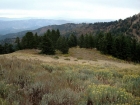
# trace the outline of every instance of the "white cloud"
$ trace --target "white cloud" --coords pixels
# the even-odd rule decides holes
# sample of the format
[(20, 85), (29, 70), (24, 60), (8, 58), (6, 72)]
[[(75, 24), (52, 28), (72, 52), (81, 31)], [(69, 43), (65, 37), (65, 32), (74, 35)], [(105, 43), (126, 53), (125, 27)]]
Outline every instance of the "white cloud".
[(122, 18), (123, 19), (127, 17), (131, 16), (138, 13), (140, 9), (140, 1), (138, 0), (124, 0), (120, 1), (116, 0), (58, 0), (34, 0), (0, 0), (0, 17), (12, 17), (16, 18), (23, 17), (32, 17), (53, 18), (58, 19), (56, 18), (71, 19), (118, 19)]

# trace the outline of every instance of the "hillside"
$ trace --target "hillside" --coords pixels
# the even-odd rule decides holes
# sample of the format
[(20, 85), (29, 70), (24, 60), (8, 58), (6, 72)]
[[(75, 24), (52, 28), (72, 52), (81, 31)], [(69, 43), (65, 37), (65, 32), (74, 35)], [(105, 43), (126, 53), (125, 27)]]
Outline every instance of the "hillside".
[[(59, 29), (62, 36), (63, 35), (69, 35), (73, 33), (74, 34), (78, 36), (82, 34), (95, 34), (101, 31), (106, 32), (113, 32), (111, 33), (116, 35), (119, 34), (124, 34), (132, 37), (134, 36), (138, 38), (139, 40), (140, 34), (140, 13), (138, 14), (133, 16), (126, 19), (122, 20), (121, 19), (117, 21), (107, 22), (100, 22), (92, 24), (93, 23), (84, 23), (78, 24), (70, 23), (59, 25), (53, 25), (47, 26), (34, 30), (30, 30), (31, 31), (34, 33), (38, 33), (38, 35), (42, 35), (43, 34), (49, 29)], [(0, 40), (7, 38), (14, 38), (18, 36), (21, 37), (25, 35), (25, 33), (29, 31), (28, 29), (28, 31), (25, 31), (17, 33), (9, 34), (2, 36), (0, 36)]]
[(73, 33), (74, 34), (78, 36), (82, 34), (95, 34), (101, 31), (108, 32), (112, 32), (114, 34), (119, 34), (121, 33), (126, 35), (140, 37), (140, 13), (138, 14), (133, 16), (126, 19), (122, 20), (121, 19), (117, 21), (107, 22), (103, 22), (93, 23), (95, 24), (89, 23), (75, 24), (71, 23), (60, 25), (54, 25), (41, 28), (38, 29), (33, 31), (35, 34), (36, 32), (40, 35), (46, 32), (46, 30), (51, 29), (59, 29), (61, 34), (64, 35), (68, 35)]
[(121, 60), (118, 60), (110, 56), (106, 56), (101, 54), (94, 49), (90, 50), (77, 48), (71, 48), (69, 54), (65, 55), (58, 53), (52, 56), (46, 55), (42, 55), (38, 54), (39, 50), (23, 50), (15, 52), (10, 54), (0, 55), (0, 105), (7, 105), (11, 104), (13, 105), (17, 104), (24, 105), (59, 105), (93, 105), (93, 103), (96, 105), (116, 104), (123, 105), (121, 104), (139, 105), (140, 101), (140, 89), (139, 91), (140, 83), (139, 85), (140, 79), (140, 65), (131, 63), (125, 62)]

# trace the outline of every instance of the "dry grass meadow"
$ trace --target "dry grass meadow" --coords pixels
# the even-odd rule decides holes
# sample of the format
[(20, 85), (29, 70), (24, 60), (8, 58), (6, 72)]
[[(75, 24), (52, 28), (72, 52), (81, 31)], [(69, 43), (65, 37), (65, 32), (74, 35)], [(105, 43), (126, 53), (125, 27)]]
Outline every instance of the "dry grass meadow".
[(113, 58), (113, 57), (100, 54), (96, 49), (90, 49), (70, 48), (69, 54), (63, 55), (58, 52), (56, 55), (49, 56), (47, 55), (42, 55), (38, 54), (40, 50), (23, 50), (15, 52), (10, 54), (0, 55), (0, 105), (140, 105), (140, 65), (134, 63), (128, 62)]

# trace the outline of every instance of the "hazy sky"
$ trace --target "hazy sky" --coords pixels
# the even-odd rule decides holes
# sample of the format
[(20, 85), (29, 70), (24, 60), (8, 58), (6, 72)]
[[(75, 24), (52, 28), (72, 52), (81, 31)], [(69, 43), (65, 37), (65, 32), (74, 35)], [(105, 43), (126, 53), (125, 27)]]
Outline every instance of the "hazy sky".
[(123, 19), (127, 17), (129, 17), (140, 12), (140, 0), (0, 0), (0, 17), (16, 18), (31, 17), (45, 18), (52, 19), (121, 19), (119, 18)]

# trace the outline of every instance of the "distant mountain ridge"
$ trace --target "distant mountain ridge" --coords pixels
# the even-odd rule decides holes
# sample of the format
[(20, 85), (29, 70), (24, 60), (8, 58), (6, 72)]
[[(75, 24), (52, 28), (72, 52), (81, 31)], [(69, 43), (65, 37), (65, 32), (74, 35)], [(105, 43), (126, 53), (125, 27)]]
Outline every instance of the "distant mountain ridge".
[(5, 36), (0, 36), (0, 41), (1, 39), (10, 38), (16, 38), (17, 36), (21, 37), (25, 35), (26, 33), (26, 32), (30, 31), (34, 33), (37, 33), (38, 35), (42, 35), (49, 29), (56, 29), (54, 30), (59, 29), (62, 36), (63, 35), (67, 35), (74, 34), (78, 36), (82, 34), (95, 34), (102, 31), (105, 32), (110, 32), (115, 35), (122, 34), (127, 35), (133, 37), (138, 37), (136, 38), (140, 39), (140, 13), (138, 14), (133, 16), (125, 19), (123, 20), (119, 19), (118, 21), (105, 22), (91, 23), (79, 23), (81, 24), (70, 23), (59, 25), (51, 25), (39, 28), (35, 30), (29, 30), (16, 33), (4, 35)]
[(70, 21), (63, 20), (59, 20), (45, 19), (33, 19), (17, 20), (11, 19), (11, 20), (7, 18), (0, 18), (0, 35), (3, 35), (11, 33), (15, 33), (20, 32), (26, 30), (32, 30), (45, 26), (52, 25), (56, 24), (55, 25), (65, 24), (63, 23), (69, 23)]

